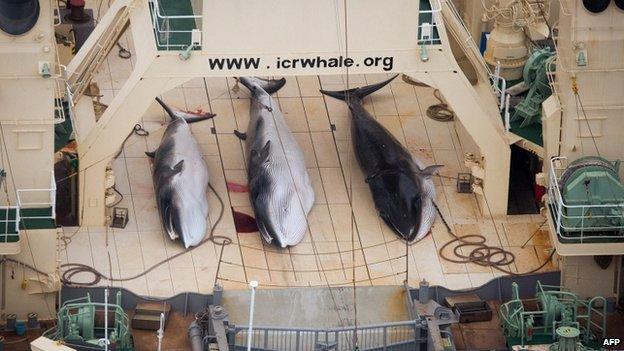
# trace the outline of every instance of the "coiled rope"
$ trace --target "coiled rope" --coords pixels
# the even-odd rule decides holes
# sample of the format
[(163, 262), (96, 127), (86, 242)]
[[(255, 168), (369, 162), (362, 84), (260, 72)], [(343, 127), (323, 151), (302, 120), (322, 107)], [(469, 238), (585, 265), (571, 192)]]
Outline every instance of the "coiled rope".
[[(454, 112), (444, 100), (440, 94), (439, 89), (435, 89), (433, 93), (434, 96), (440, 103), (429, 106), (426, 111), (426, 115), (432, 119), (436, 121), (443, 122), (449, 122), (454, 120), (456, 116)], [(425, 87), (431, 87), (424, 83), (415, 80), (407, 75), (403, 74), (401, 78), (406, 83), (414, 86)]]
[[(443, 259), (449, 262), (461, 264), (473, 263), (485, 267), (490, 267), (507, 274), (514, 275), (521, 275), (535, 273), (547, 265), (552, 259), (556, 251), (553, 249), (548, 258), (538, 267), (532, 270), (525, 272), (514, 272), (504, 268), (515, 262), (516, 256), (511, 252), (500, 247), (487, 245), (485, 236), (478, 234), (472, 234), (461, 236), (457, 236), (453, 231), (436, 203), (433, 203), (440, 217), (448, 232), (453, 238), (442, 246), (439, 250), (439, 256)], [(453, 244), (457, 244), (452, 251), (456, 258), (452, 258), (444, 254), (444, 250)], [(461, 248), (472, 248), (467, 255), (461, 252)], [(542, 223), (533, 235), (541, 229)]]

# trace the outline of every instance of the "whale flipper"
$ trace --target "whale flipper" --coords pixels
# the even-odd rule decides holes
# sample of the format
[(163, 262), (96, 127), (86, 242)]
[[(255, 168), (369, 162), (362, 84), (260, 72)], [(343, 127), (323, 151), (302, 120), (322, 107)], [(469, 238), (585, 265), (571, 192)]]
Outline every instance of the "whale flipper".
[(247, 138), (247, 134), (245, 132), (241, 132), (237, 130), (234, 130), (234, 132), (235, 136), (241, 140), (246, 140)]
[(444, 167), (444, 165), (435, 164), (437, 165), (432, 165), (428, 166), (423, 169), (419, 169), (418, 174), (424, 177), (429, 177), (437, 173), (440, 168)]

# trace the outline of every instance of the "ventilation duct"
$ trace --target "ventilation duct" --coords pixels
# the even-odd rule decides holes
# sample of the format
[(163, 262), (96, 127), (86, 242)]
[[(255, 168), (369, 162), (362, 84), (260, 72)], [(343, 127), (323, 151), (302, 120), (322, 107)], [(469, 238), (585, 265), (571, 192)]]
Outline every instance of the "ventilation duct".
[(607, 9), (608, 5), (609, 7), (610, 0), (583, 0), (583, 4), (585, 8), (589, 11), (593, 13), (600, 13)]
[(14, 35), (20, 35), (25, 33), (32, 29), (35, 24), (37, 23), (40, 12), (39, 0), (0, 0), (0, 29), (9, 34)]

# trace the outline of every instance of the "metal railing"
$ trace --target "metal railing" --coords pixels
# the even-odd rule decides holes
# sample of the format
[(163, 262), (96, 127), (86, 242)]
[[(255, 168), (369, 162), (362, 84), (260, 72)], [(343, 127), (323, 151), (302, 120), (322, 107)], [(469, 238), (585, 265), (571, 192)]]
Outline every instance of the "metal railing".
[(17, 202), (20, 210), (29, 209), (43, 209), (50, 208), (50, 214), (22, 216), (21, 219), (55, 219), (56, 217), (55, 209), (56, 199), (56, 184), (53, 172), (51, 178), (50, 188), (44, 189), (17, 189)]
[[(203, 20), (203, 16), (194, 14), (182, 15), (170, 15), (164, 14), (158, 0), (150, 0), (150, 4), (153, 26), (155, 33), (156, 43), (158, 48), (165, 47), (165, 50), (183, 50), (192, 45), (194, 49), (201, 49), (201, 31)], [(175, 28), (177, 23), (183, 21), (194, 21), (197, 29), (183, 29)], [(187, 35), (189, 39), (188, 43), (171, 43), (170, 40), (174, 35)], [(198, 38), (199, 46), (194, 38)]]
[(460, 25), (456, 26), (450, 25), (446, 27), (458, 43), (463, 49), (470, 62), (474, 65), (478, 75), (481, 72), (485, 74), (484, 79), (490, 79), (492, 92), (497, 98), (499, 107), (499, 111), (504, 112), (506, 132), (510, 130), (509, 117), (509, 99), (510, 95), (506, 93), (507, 87), (507, 82), (500, 74), (500, 63), (497, 64), (494, 73), (483, 57), (477, 44), (469, 30), (466, 26), (457, 9), (452, 1), (446, 1), (443, 3), (447, 6), (453, 21)]
[[(588, 240), (601, 240), (624, 239), (624, 203), (602, 204), (593, 204), (574, 205), (567, 203), (563, 197), (560, 187), (559, 182), (563, 173), (567, 167), (567, 157), (560, 156), (551, 158), (549, 174), (548, 198), (549, 205), (552, 213), (556, 231), (559, 239), (570, 240), (577, 240), (582, 243)], [(608, 220), (618, 224), (608, 225), (592, 225), (596, 223), (606, 223)], [(569, 213), (579, 212), (580, 211), (581, 215), (574, 215)], [(580, 222), (580, 226), (575, 225)], [(610, 235), (606, 233), (615, 233)]]
[[(19, 241), (19, 226), (20, 218), (19, 207), (15, 206), (1, 206), (0, 211), (5, 211), (4, 215), (0, 215), (0, 225), (3, 229), (3, 233), (0, 234), (0, 244), (13, 243)], [(15, 212), (14, 218), (11, 218), (11, 211)], [(16, 233), (9, 233), (10, 230)]]
[(445, 1), (445, 4), (449, 9), (456, 23), (459, 23), (459, 27), (451, 26), (447, 26), (459, 44), (465, 49), (465, 53), (472, 57), (471, 63), (478, 63), (482, 71), (486, 73), (488, 77), (492, 78), (493, 74), (482, 55), (479, 48), (470, 31), (467, 27), (455, 5), (452, 1)]
[(420, 23), (420, 18), (418, 25), (418, 45), (431, 45), (440, 44), (441, 39), (440, 35), (439, 26), (441, 21), (437, 18), (440, 14), (442, 10), (441, 0), (430, 0), (431, 10), (425, 10), (419, 9), (419, 17), (423, 15), (427, 15), (431, 16), (431, 22), (426, 22)]
[[(405, 350), (414, 351), (419, 349), (418, 344), (427, 342), (426, 338), (422, 339), (420, 335), (421, 325), (414, 320), (367, 326), (323, 329), (303, 328), (254, 327), (252, 332), (251, 345), (252, 350), (309, 351), (325, 350), (338, 351), (350, 351), (354, 349), (354, 334), (357, 333), (358, 346), (360, 351), (384, 350), (393, 351)], [(230, 350), (245, 350), (248, 335), (247, 326), (235, 326), (234, 331), (234, 336), (230, 341)]]

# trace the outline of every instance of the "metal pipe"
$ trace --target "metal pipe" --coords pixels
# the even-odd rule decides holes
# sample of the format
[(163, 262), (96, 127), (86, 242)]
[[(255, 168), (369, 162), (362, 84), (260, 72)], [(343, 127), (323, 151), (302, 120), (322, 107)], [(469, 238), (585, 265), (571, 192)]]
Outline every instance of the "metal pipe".
[[(202, 328), (198, 325), (196, 320), (189, 325), (188, 331), (189, 341), (191, 345), (191, 351), (204, 351), (204, 344), (202, 336)], [(159, 351), (160, 351), (160, 344), (159, 346)]]
[(249, 322), (247, 340), (247, 351), (251, 351), (251, 346), (253, 327), (253, 317), (255, 302), (255, 291), (258, 286), (258, 282), (254, 280), (252, 280), (249, 284), (251, 288), (251, 299), (250, 303)]
[(0, 29), (11, 35), (21, 35), (31, 30), (37, 22), (40, 14), (40, 6), (38, 0), (14, 0), (12, 1), (4, 1), (0, 2)]
[[(164, 335), (164, 313), (161, 313), (160, 316), (160, 323), (159, 328), (157, 334), (158, 344), (157, 351), (161, 351), (162, 344), (162, 340)], [(189, 331), (189, 338), (190, 336), (190, 329)], [(200, 333), (200, 337), (201, 339), (201, 335)]]
[(107, 287), (105, 290), (104, 302), (105, 314), (104, 318), (105, 320), (105, 326), (104, 333), (105, 331), (104, 339), (104, 343), (105, 351), (108, 351), (108, 342), (109, 344), (108, 337), (108, 298), (109, 292)]

